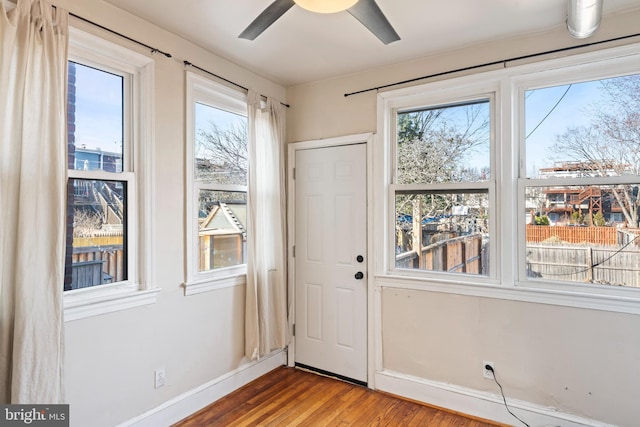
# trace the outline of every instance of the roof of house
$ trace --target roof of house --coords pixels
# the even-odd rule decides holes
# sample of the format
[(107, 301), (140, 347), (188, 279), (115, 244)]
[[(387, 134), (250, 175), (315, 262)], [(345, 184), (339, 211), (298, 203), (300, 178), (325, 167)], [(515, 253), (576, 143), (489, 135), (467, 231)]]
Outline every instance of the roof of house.
[(243, 238), (246, 237), (246, 212), (247, 214), (246, 204), (242, 203), (231, 203), (219, 202), (210, 212), (201, 224), (199, 228), (201, 233), (208, 234), (243, 234)]

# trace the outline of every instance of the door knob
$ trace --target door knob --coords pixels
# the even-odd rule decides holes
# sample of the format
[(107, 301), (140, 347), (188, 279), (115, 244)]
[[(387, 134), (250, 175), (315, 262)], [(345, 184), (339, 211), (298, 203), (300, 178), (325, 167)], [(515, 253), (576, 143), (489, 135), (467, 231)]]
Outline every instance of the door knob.
[(355, 275), (355, 279), (359, 280), (363, 279), (364, 275), (362, 272), (357, 272)]

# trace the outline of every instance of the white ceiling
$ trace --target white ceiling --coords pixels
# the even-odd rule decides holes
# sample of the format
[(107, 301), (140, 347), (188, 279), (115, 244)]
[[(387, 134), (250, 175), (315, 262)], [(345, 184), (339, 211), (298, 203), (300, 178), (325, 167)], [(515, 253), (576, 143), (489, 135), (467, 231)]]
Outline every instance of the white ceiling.
[[(332, 14), (317, 14), (309, 12), (295, 5), (254, 41), (236, 38), (250, 22), (270, 4), (273, 0), (104, 0), (116, 6), (168, 30), (220, 56), (285, 86), (319, 80), (422, 57), (447, 50), (474, 45), (496, 39), (537, 32), (564, 26), (566, 15), (566, 0), (377, 0), (378, 4), (400, 36), (400, 41), (385, 45), (347, 12)], [(640, 8), (640, 0), (604, 0), (603, 15)]]

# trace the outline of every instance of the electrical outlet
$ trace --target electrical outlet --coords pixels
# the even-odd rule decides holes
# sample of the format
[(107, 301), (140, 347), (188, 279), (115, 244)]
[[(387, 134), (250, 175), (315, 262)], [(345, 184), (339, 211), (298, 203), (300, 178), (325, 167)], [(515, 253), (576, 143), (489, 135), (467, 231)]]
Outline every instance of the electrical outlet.
[(159, 368), (154, 371), (154, 384), (155, 388), (159, 388), (164, 386), (166, 382), (166, 378), (165, 369), (163, 368)]
[[(494, 375), (495, 371), (494, 363), (490, 361), (483, 361), (482, 364), (482, 369), (483, 377), (487, 379), (494, 379)], [(490, 370), (486, 369), (487, 365), (491, 366), (492, 369), (494, 369), (493, 372)]]

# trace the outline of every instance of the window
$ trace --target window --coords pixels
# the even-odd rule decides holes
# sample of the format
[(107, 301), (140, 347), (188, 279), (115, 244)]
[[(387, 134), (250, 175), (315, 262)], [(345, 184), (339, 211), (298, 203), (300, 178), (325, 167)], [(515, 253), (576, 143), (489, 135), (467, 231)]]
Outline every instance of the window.
[[(128, 281), (129, 254), (127, 234), (129, 222), (127, 208), (131, 197), (126, 188), (135, 185), (135, 176), (132, 172), (131, 163), (128, 159), (131, 145), (131, 137), (125, 131), (124, 117), (129, 117), (129, 105), (124, 103), (130, 90), (131, 78), (129, 74), (117, 74), (69, 60), (68, 67), (68, 151), (69, 173), (67, 210), (69, 217), (67, 235), (71, 243), (70, 267), (71, 273), (65, 276), (65, 291)], [(123, 171), (123, 159), (127, 167)]]
[(379, 94), (379, 126), (381, 142), (374, 147), (373, 168), (384, 173), (374, 174), (374, 228), (374, 245), (383, 244), (386, 250), (378, 255), (379, 280), (384, 286), (422, 288), (447, 292), (636, 313), (640, 313), (640, 97), (640, 45), (627, 46), (451, 79)]
[(67, 116), (68, 142), (67, 229), (67, 251), (65, 273), (65, 319), (70, 320), (153, 302), (155, 297), (151, 273), (153, 254), (150, 238), (153, 219), (149, 214), (151, 202), (152, 160), (150, 139), (151, 133), (151, 80), (153, 63), (151, 59), (75, 29), (71, 29), (68, 69), (68, 93)]
[(188, 72), (187, 113), (188, 117), (187, 190), (188, 237), (186, 294), (244, 281), (246, 272), (247, 242), (246, 223), (247, 217), (248, 127), (246, 95)]
[(524, 242), (526, 280), (564, 282), (605, 286), (640, 287), (640, 243), (638, 187), (640, 183), (640, 89), (640, 73), (622, 76), (541, 87), (529, 88), (525, 91), (525, 159), (527, 180), (523, 181), (526, 230)]
[(395, 150), (394, 197), (395, 239), (393, 268), (398, 271), (406, 270), (490, 276), (490, 252), (492, 180), (491, 164), (492, 146), (492, 94), (448, 104), (395, 109)]

